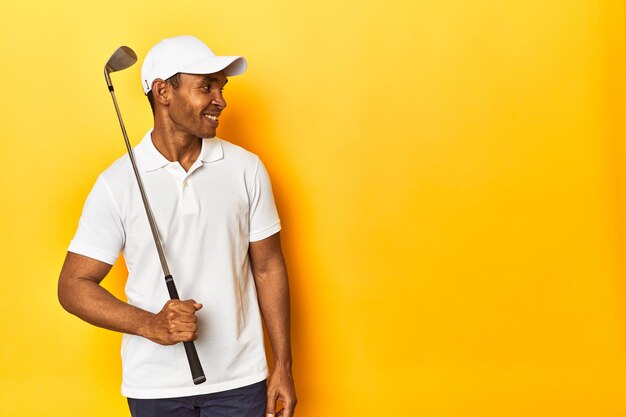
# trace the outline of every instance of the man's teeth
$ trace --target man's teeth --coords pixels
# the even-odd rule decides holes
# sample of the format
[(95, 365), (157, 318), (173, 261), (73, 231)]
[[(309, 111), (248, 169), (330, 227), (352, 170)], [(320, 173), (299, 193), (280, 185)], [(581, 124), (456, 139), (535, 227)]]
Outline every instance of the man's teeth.
[(218, 121), (218, 117), (213, 115), (205, 114), (205, 117), (214, 121)]

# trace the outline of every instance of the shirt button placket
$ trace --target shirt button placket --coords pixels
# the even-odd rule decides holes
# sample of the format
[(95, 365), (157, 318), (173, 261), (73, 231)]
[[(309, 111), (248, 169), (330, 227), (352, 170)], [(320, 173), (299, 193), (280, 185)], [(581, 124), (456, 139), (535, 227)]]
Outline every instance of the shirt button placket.
[(196, 201), (195, 194), (191, 185), (189, 177), (183, 180), (182, 189), (182, 202), (183, 214), (191, 214), (199, 212), (198, 202)]

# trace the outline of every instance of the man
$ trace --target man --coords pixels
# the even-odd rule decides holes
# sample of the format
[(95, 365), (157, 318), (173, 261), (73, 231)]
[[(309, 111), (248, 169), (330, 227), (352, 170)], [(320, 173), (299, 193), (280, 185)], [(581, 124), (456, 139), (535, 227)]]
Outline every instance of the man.
[[(149, 51), (142, 66), (142, 85), (154, 112), (154, 127), (133, 150), (152, 208), (165, 253), (181, 297), (194, 297), (186, 300), (169, 300), (154, 242), (128, 156), (121, 157), (100, 175), (86, 201), (75, 237), (71, 243), (59, 278), (59, 300), (65, 309), (91, 324), (124, 333), (122, 345), (123, 380), (121, 393), (128, 397), (132, 417), (191, 416), (293, 416), (296, 400), (291, 364), (288, 280), (279, 237), (280, 223), (275, 207), (269, 177), (258, 157), (239, 147), (215, 137), (221, 113), (227, 105), (222, 94), (229, 77), (245, 72), (245, 58), (216, 56), (203, 42), (189, 35), (162, 40)], [(126, 285), (127, 303), (118, 299), (99, 285), (122, 250), (129, 273)], [(193, 385), (182, 342), (194, 340), (207, 380), (201, 385)], [(261, 314), (266, 325), (275, 360), (269, 380), (264, 350)], [(279, 399), (284, 409), (276, 411)]]

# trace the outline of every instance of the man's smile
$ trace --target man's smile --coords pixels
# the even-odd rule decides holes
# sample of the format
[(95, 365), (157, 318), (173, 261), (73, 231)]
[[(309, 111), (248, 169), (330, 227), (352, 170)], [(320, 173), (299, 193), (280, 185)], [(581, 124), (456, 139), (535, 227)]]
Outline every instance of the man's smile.
[(212, 114), (204, 113), (203, 115), (208, 121), (212, 128), (217, 128), (217, 127), (219, 124), (219, 114)]

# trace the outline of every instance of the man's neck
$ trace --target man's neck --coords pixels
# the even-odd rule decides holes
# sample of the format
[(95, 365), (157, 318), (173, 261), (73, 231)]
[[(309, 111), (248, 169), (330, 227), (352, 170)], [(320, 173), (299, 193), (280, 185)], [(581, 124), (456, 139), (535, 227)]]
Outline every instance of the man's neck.
[(152, 141), (157, 150), (167, 159), (172, 162), (177, 161), (182, 167), (187, 172), (199, 156), (202, 148), (202, 139), (191, 135), (184, 135), (179, 132), (175, 132), (155, 126), (151, 135)]

